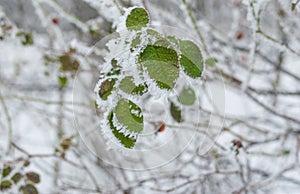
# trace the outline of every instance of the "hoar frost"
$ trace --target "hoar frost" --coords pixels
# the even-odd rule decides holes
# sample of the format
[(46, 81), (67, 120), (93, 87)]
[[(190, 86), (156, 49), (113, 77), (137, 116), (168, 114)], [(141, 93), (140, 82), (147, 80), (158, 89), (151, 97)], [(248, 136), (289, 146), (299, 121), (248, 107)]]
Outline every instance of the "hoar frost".
[[(109, 139), (128, 148), (133, 148), (138, 136), (142, 133), (144, 127), (144, 110), (147, 119), (151, 119), (148, 114), (147, 110), (142, 107), (146, 101), (158, 99), (162, 98), (167, 100), (164, 106), (169, 107), (168, 103), (179, 104), (176, 97), (185, 81), (189, 83), (200, 82), (204, 67), (202, 57), (199, 47), (193, 41), (185, 40), (180, 40), (173, 36), (165, 36), (154, 29), (149, 27), (149, 19), (147, 11), (139, 7), (134, 7), (126, 9), (124, 15), (120, 17), (115, 34), (105, 45), (108, 49), (108, 53), (104, 56), (105, 62), (100, 65), (101, 72), (99, 80), (95, 87), (96, 102), (100, 110), (104, 112), (104, 117), (101, 118), (101, 129), (107, 140)], [(165, 122), (173, 122), (172, 116), (167, 118), (159, 118)], [(181, 74), (184, 78), (184, 82), (177, 83)], [(186, 112), (184, 107), (177, 111)], [(167, 108), (165, 111), (173, 111)], [(174, 103), (168, 100), (173, 99)], [(183, 56), (185, 60), (181, 60)], [(179, 122), (180, 120), (173, 118)], [(153, 122), (149, 120), (145, 122)], [(107, 138), (113, 136), (115, 138)], [(182, 105), (177, 106), (182, 108)], [(198, 60), (200, 56), (201, 60)]]

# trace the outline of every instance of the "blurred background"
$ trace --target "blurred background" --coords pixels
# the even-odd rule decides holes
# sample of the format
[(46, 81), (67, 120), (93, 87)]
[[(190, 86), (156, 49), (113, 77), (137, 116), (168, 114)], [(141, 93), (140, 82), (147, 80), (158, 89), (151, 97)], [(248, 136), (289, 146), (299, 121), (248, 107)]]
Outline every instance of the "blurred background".
[[(0, 0), (0, 145), (1, 193), (51, 194), (58, 193), (198, 193), (204, 194), (227, 193), (241, 194), (282, 193), (298, 194), (300, 189), (299, 157), (300, 141), (300, 34), (300, 5), (299, 0), (230, 0), (224, 1), (216, 0), (25, 0)], [(199, 41), (205, 58), (214, 57), (219, 61), (216, 65), (206, 66), (203, 78), (203, 87), (199, 88), (203, 98), (210, 95), (211, 91), (222, 91), (224, 95), (224, 114), (204, 104), (196, 108), (202, 116), (209, 115), (222, 121), (216, 126), (209, 126), (209, 120), (204, 119), (199, 123), (187, 125), (207, 140), (196, 139), (182, 152), (167, 163), (150, 169), (146, 165), (148, 159), (157, 160), (165, 157), (169, 150), (163, 150), (152, 155), (141, 157), (139, 161), (131, 161), (120, 153), (107, 150), (105, 141), (93, 138), (101, 136), (93, 99), (84, 92), (93, 91), (93, 86), (100, 72), (103, 55), (99, 41), (116, 30), (116, 26), (125, 9), (134, 6), (141, 6), (148, 10), (151, 20), (151, 24), (172, 26)], [(164, 137), (171, 133), (174, 123), (168, 123), (166, 130), (152, 137), (153, 141)], [(126, 169), (125, 163), (138, 164), (141, 170)], [(86, 75), (90, 80), (80, 80)], [(171, 150), (182, 150), (174, 146)], [(83, 77), (78, 76), (78, 72), (83, 73)]]

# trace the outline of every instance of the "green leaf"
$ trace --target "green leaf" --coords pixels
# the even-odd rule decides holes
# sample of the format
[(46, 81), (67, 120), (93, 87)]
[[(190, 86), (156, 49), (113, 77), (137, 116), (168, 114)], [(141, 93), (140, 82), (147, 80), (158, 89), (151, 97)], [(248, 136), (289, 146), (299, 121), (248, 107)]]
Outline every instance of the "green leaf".
[(178, 58), (177, 53), (173, 49), (160, 46), (148, 45), (142, 53), (140, 54), (139, 59), (140, 63), (146, 68), (151, 79), (152, 79), (157, 82), (158, 87), (162, 88), (163, 89), (170, 89), (174, 87), (176, 80), (177, 79), (179, 75)]
[(171, 103), (170, 108), (170, 112), (173, 119), (178, 122), (182, 122), (182, 116), (180, 108), (172, 102)]
[(128, 137), (127, 137), (122, 133), (117, 130), (113, 123), (113, 119), (114, 115), (113, 112), (111, 112), (108, 117), (108, 122), (109, 120), (110, 127), (115, 137), (119, 140), (121, 144), (127, 148), (132, 148), (135, 144), (136, 140), (132, 138)]
[(23, 176), (21, 173), (17, 172), (18, 173), (15, 173), (11, 179), (16, 185), (19, 181), (20, 181)]
[(101, 99), (106, 100), (107, 100), (108, 96), (111, 94), (114, 87), (115, 83), (117, 79), (115, 78), (110, 78), (106, 80), (101, 84), (101, 85), (100, 89), (98, 93), (101, 98)]
[(212, 57), (213, 58), (208, 58), (205, 62), (206, 65), (210, 66), (214, 66), (218, 61), (216, 58)]
[(27, 179), (34, 183), (39, 183), (40, 182), (40, 178), (39, 174), (38, 174), (34, 172), (29, 172), (24, 175), (28, 178)]
[(196, 44), (189, 40), (183, 40), (179, 42), (180, 46), (180, 50), (182, 54), (180, 60), (181, 67), (182, 67), (184, 72), (189, 76), (193, 78), (197, 78), (201, 77), (203, 69), (203, 63), (202, 54), (200, 50)]
[(291, 151), (287, 149), (286, 149), (282, 151), (283, 155), (289, 155)]
[(12, 185), (12, 184), (9, 180), (5, 180), (1, 182), (0, 184), (0, 188), (1, 192), (3, 190), (9, 189)]
[(193, 89), (189, 87), (185, 87), (181, 92), (179, 95), (178, 99), (181, 104), (189, 106), (193, 105), (196, 99), (196, 95)]
[[(174, 49), (163, 47), (164, 46), (159, 46), (147, 45), (147, 46), (144, 51), (140, 54), (140, 60), (143, 61), (153, 60), (165, 62), (170, 62), (174, 63), (178, 62), (178, 57), (176, 51), (172, 50)], [(174, 66), (177, 66), (177, 64), (174, 64)]]
[(13, 169), (9, 166), (8, 166), (4, 168), (2, 172), (2, 176), (3, 178), (9, 175), (12, 170)]
[(141, 133), (143, 129), (143, 117), (142, 110), (135, 104), (131, 101), (123, 99), (121, 99), (117, 104), (116, 108), (115, 109), (115, 114), (119, 123), (127, 129), (128, 131), (136, 133)]
[(147, 92), (147, 88), (148, 89), (146, 84), (140, 84), (137, 86), (135, 85), (133, 81), (133, 77), (132, 76), (128, 76), (124, 78), (120, 83), (120, 89), (126, 93), (136, 95), (134, 94), (142, 95)]
[(18, 37), (22, 37), (23, 38), (22, 43), (24, 45), (33, 45), (34, 42), (32, 33), (23, 32), (19, 32), (15, 35)]
[(59, 60), (61, 64), (61, 70), (64, 71), (77, 71), (77, 70), (79, 67), (79, 62), (77, 60), (70, 56), (70, 54), (66, 54), (61, 56), (60, 55)]
[(58, 78), (60, 86), (63, 87), (65, 87), (67, 84), (68, 78), (66, 77), (59, 76)]
[(126, 25), (127, 29), (132, 30), (140, 30), (142, 27), (146, 27), (149, 22), (149, 19), (148, 14), (146, 10), (142, 8), (134, 8), (130, 13), (127, 18), (126, 21)]
[(132, 80), (133, 80), (133, 77), (132, 76), (128, 76), (126, 77), (122, 80), (121, 81), (119, 86), (121, 90), (125, 92), (126, 93), (130, 94), (136, 86), (135, 85)]
[(34, 185), (30, 184), (26, 184), (25, 186), (21, 186), (20, 189), (20, 191), (24, 192), (22, 193), (25, 194), (38, 194), (38, 191)]

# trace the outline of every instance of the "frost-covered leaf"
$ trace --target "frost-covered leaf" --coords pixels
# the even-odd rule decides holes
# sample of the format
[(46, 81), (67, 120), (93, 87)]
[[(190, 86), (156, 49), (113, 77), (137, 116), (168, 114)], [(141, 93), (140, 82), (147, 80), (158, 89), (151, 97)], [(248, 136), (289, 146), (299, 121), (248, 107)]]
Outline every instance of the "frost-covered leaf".
[(143, 129), (143, 117), (142, 110), (135, 104), (131, 101), (123, 99), (120, 99), (115, 109), (115, 114), (119, 123), (124, 127), (127, 131), (135, 133), (141, 133)]
[(142, 8), (135, 8), (132, 10), (131, 11), (126, 20), (126, 27), (130, 30), (139, 30), (143, 27), (146, 27), (149, 22), (149, 18), (148, 14), (146, 10)]
[(101, 84), (100, 89), (98, 93), (101, 99), (106, 100), (107, 100), (108, 96), (111, 94), (114, 87), (115, 83), (117, 79), (115, 78), (110, 78), (106, 80)]
[(2, 172), (2, 176), (3, 178), (9, 175), (12, 170), (13, 169), (9, 166), (8, 166), (4, 168)]
[(134, 48), (138, 46), (141, 42), (141, 33), (139, 33), (141, 32), (137, 33), (136, 37), (132, 40), (131, 44), (131, 48)]
[(156, 38), (159, 38), (163, 36), (160, 34), (160, 33), (153, 29), (147, 29), (147, 34), (148, 34)]
[(113, 68), (117, 67), (117, 62), (118, 62), (115, 58), (111, 60), (111, 64)]
[(189, 40), (183, 40), (181, 41), (180, 42), (180, 50), (182, 54), (180, 60), (181, 67), (182, 67), (184, 72), (189, 76), (193, 78), (200, 78), (203, 70), (203, 62), (202, 55), (200, 50), (196, 44)]
[(3, 190), (9, 189), (12, 185), (12, 183), (8, 180), (3, 180), (0, 184), (0, 188), (1, 192)]
[(12, 176), (11, 180), (16, 184), (20, 181), (23, 176), (21, 173), (18, 172), (16, 173)]
[(139, 85), (135, 87), (131, 93), (131, 94), (136, 95), (134, 94), (141, 95), (145, 94), (148, 90), (148, 86), (145, 84), (139, 84)]
[(168, 39), (158, 32), (152, 29), (147, 29), (148, 39), (150, 44), (151, 43), (153, 45), (158, 46), (165, 47), (167, 48), (171, 46), (170, 41)]
[(121, 81), (119, 86), (122, 91), (126, 93), (130, 94), (136, 86), (135, 85), (133, 81), (133, 77), (132, 76), (128, 76), (123, 79)]
[(173, 119), (178, 122), (182, 122), (182, 116), (181, 112), (180, 107), (179, 108), (176, 104), (175, 105), (172, 101), (170, 107), (170, 112)]
[(214, 66), (218, 61), (216, 58), (212, 57), (213, 58), (208, 58), (205, 62), (206, 65), (210, 66)]
[(148, 45), (142, 53), (140, 54), (139, 59), (140, 63), (146, 68), (151, 79), (153, 79), (161, 89), (170, 89), (174, 87), (176, 80), (177, 79), (179, 75), (178, 58), (177, 53), (173, 49), (160, 46)]
[(157, 41), (153, 44), (156, 46), (159, 46), (167, 48), (170, 46), (170, 42), (166, 39), (164, 38), (163, 38), (156, 40)]
[(39, 174), (38, 174), (34, 172), (29, 172), (24, 175), (28, 178), (27, 179), (34, 183), (39, 183), (40, 182), (40, 178)]
[[(107, 76), (119, 75), (121, 71), (121, 69), (118, 65), (114, 65), (116, 66), (112, 68), (107, 74)], [(112, 62), (113, 64), (113, 59)]]
[(26, 185), (20, 187), (20, 192), (21, 190), (23, 194), (38, 194), (38, 191), (34, 185), (30, 184), (26, 184)]
[(172, 36), (167, 36), (168, 41), (169, 41), (177, 45), (178, 43), (178, 39), (176, 37)]
[(141, 84), (137, 86), (135, 85), (133, 81), (133, 77), (132, 76), (128, 76), (126, 77), (121, 81), (119, 86), (122, 91), (126, 93), (135, 95), (136, 94), (141, 95), (145, 93), (146, 91), (147, 93), (147, 85), (145, 84)]
[(113, 112), (111, 112), (108, 117), (109, 124), (112, 131), (115, 137), (119, 140), (121, 144), (125, 146), (127, 148), (131, 148), (135, 145), (136, 139), (134, 139), (124, 135), (123, 133), (119, 132), (115, 126), (114, 126), (113, 122), (114, 116)]
[(163, 39), (165, 39), (165, 37), (163, 37), (160, 33), (153, 29), (147, 29), (147, 33), (148, 37), (147, 35), (149, 43), (149, 44), (153, 44), (151, 45), (155, 44), (156, 41)]
[(181, 92), (178, 97), (178, 99), (181, 104), (189, 106), (194, 104), (194, 103), (196, 99), (196, 95), (193, 89), (189, 87), (185, 87)]

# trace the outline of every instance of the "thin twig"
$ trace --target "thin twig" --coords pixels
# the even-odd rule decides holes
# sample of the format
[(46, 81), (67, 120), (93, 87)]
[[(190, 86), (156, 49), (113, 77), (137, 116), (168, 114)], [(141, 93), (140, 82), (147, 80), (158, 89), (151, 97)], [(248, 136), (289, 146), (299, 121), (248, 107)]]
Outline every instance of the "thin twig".
[(11, 117), (8, 110), (7, 106), (0, 92), (0, 101), (4, 110), (5, 115), (7, 120), (8, 130), (8, 147), (7, 154), (10, 150), (12, 145), (12, 136), (13, 130)]
[(199, 37), (204, 49), (206, 55), (209, 56), (210, 56), (207, 45), (206, 44), (203, 36), (197, 24), (195, 17), (194, 17), (189, 5), (188, 4), (186, 0), (182, 0), (182, 1), (184, 4), (188, 13), (190, 19), (197, 33), (198, 37)]

